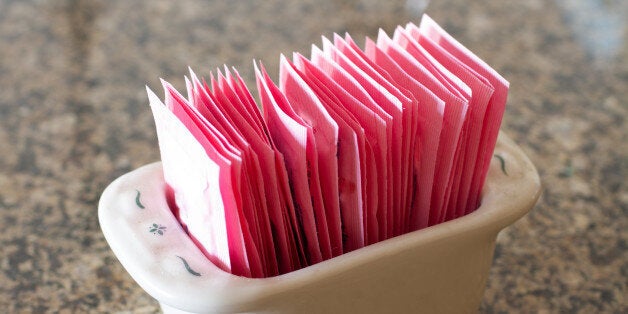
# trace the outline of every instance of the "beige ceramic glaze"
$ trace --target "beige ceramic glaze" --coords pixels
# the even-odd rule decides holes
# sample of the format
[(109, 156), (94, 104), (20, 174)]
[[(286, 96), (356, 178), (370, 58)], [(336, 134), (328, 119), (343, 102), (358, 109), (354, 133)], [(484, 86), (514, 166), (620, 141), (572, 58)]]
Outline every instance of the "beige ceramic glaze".
[(294, 272), (267, 279), (251, 279), (235, 276), (220, 270), (208, 261), (185, 234), (169, 210), (164, 194), (165, 187), (160, 163), (144, 166), (117, 179), (104, 192), (99, 203), (99, 217), (102, 230), (115, 255), (139, 285), (160, 302), (165, 312), (227, 313), (240, 312), (311, 313), (457, 313), (476, 312), (481, 301), (493, 255), (497, 233), (524, 215), (533, 207), (540, 193), (540, 183), (536, 169), (519, 148), (503, 134), (500, 135), (483, 194), (481, 207), (473, 213), (455, 220), (387, 240)]

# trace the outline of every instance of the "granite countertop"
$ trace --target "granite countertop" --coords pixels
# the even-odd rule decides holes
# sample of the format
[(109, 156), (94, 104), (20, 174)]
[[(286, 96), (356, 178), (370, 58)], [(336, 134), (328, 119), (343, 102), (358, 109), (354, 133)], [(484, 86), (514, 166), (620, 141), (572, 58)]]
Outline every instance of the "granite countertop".
[[(383, 1), (349, 0), (268, 1), (252, 3), (236, 1), (32, 1), (0, 1), (0, 255), (0, 308), (9, 312), (155, 312), (159, 305), (130, 278), (111, 252), (100, 230), (97, 218), (97, 202), (102, 191), (113, 179), (139, 166), (160, 159), (155, 132), (144, 85), (159, 89), (159, 76), (182, 88), (188, 65), (203, 74), (225, 63), (236, 66), (248, 82), (253, 84), (252, 59), (260, 59), (276, 74), (279, 53), (308, 52), (310, 43), (320, 43), (320, 35), (349, 31), (355, 39), (376, 35), (379, 27), (391, 32), (396, 25), (419, 20), (419, 11), (426, 1), (417, 0)], [(501, 72), (511, 83), (511, 91), (502, 129), (520, 144), (539, 170), (545, 190), (537, 206), (530, 214), (500, 234), (481, 312), (628, 312), (628, 218), (628, 191), (625, 182), (628, 172), (628, 48), (627, 1), (465, 1), (441, 0), (432, 2), (426, 11), (462, 42)]]

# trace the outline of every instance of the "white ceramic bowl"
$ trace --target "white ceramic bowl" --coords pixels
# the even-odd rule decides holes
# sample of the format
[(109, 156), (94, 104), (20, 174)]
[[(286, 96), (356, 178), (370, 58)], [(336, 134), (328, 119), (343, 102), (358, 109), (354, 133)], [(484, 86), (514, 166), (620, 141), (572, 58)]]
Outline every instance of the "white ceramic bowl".
[(186, 235), (170, 211), (165, 196), (165, 186), (160, 162), (147, 165), (122, 176), (109, 185), (104, 192), (99, 203), (99, 218), (102, 230), (111, 248), (124, 267), (143, 289), (160, 302), (165, 313), (224, 313), (247, 312), (300, 313), (455, 313), (476, 312), (481, 301), (493, 255), (497, 233), (527, 213), (534, 205), (540, 194), (540, 182), (536, 169), (520, 149), (501, 133), (483, 192), (481, 207), (469, 215), (438, 225), (390, 239), (297, 271), (271, 278), (252, 279), (235, 276), (221, 270), (209, 262)]

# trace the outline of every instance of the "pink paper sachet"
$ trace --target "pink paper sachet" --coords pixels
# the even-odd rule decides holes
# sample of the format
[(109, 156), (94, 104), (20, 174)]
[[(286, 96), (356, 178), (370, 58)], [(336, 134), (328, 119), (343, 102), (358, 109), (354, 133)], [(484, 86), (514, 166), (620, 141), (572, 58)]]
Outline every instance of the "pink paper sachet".
[(312, 46), (311, 59), (295, 52), (291, 61), (280, 55), (279, 81), (275, 85), (261, 63), (254, 63), (259, 103), (235, 68), (226, 68), (209, 74), (208, 82), (191, 71), (186, 81), (187, 100), (164, 80), (165, 102), (148, 90), (150, 105), (155, 119), (165, 179), (169, 188), (173, 213), (190, 237), (211, 263), (230, 273), (251, 278), (271, 277), (312, 265), (368, 245), (465, 215), (478, 208), (482, 189), (497, 137), (507, 98), (508, 82), (425, 15), (418, 27), (411, 23), (396, 29), (392, 37), (380, 30), (376, 42), (367, 37), (364, 50), (347, 33), (344, 37), (334, 34), (333, 42), (323, 37), (322, 49)]
[[(365, 130), (375, 129), (368, 133), (371, 137), (370, 146), (373, 149), (377, 174), (378, 187), (377, 191), (378, 197), (378, 205), (376, 215), (379, 237), (386, 239), (391, 231), (392, 223), (391, 214), (393, 210), (392, 205), (392, 199), (393, 179), (391, 173), (393, 158), (393, 118), (379, 106), (357, 79), (338, 63), (333, 60), (317, 47), (313, 46), (312, 53), (312, 62), (327, 74), (332, 80), (336, 81), (347, 94), (351, 95), (354, 101), (348, 101), (344, 107), (353, 112), (356, 117), (375, 116), (380, 119), (373, 121), (360, 123)], [(357, 78), (364, 79), (359, 74)]]
[(494, 149), (504, 113), (509, 87), (509, 82), (505, 79), (496, 71), (460, 43), (443, 29), (432, 19), (427, 15), (423, 15), (420, 25), (421, 33), (433, 40), (440, 46), (457, 58), (469, 68), (475, 71), (476, 75), (484, 77), (494, 87), (494, 92), (490, 98), (484, 118), (481, 141), (478, 146), (479, 151), (476, 163), (475, 171), (472, 178), (468, 201), (465, 205), (466, 209), (465, 213), (469, 213), (479, 206), (480, 193), (485, 181), (488, 168)]
[(297, 53), (294, 57), (295, 66), (300, 70), (304, 78), (310, 82), (310, 86), (314, 86), (330, 100), (323, 102), (329, 110), (338, 115), (356, 133), (359, 156), (359, 164), (355, 166), (360, 168), (360, 185), (362, 189), (362, 209), (364, 240), (366, 245), (379, 241), (379, 227), (377, 216), (379, 202), (378, 195), (378, 174), (374, 148), (378, 140), (385, 140), (385, 130), (384, 121), (362, 105), (342, 87), (309, 60)]
[[(338, 123), (332, 118), (319, 98), (300, 76), (286, 58), (282, 55), (280, 61), (280, 83), (281, 89), (288, 99), (292, 107), (302, 120), (312, 128), (316, 143), (319, 166), (319, 178), (322, 192), (324, 196), (323, 200), (332, 253), (332, 257), (342, 254), (344, 245), (348, 236), (342, 229), (341, 220), (339, 184), (338, 150), (339, 142), (339, 130)], [(347, 219), (354, 220), (358, 217), (347, 217)]]
[[(166, 106), (172, 113), (167, 115), (161, 102), (155, 102), (156, 97), (150, 91), (151, 104), (155, 117), (161, 145), (165, 181), (173, 188), (176, 203), (179, 208), (179, 219), (206, 256), (218, 266), (235, 274), (250, 276), (261, 271), (259, 257), (254, 250), (247, 251), (247, 244), (251, 244), (249, 226), (242, 226), (242, 211), (241, 188), (238, 181), (241, 169), (241, 160), (234, 154), (229, 155), (207, 128), (198, 122), (197, 115), (190, 114), (188, 105), (170, 86), (166, 85)], [(201, 148), (204, 153), (193, 151), (194, 147)]]
[(408, 193), (408, 197), (411, 201), (408, 209), (410, 212), (406, 224), (408, 230), (416, 230), (427, 225), (430, 209), (430, 204), (433, 186), (440, 137), (443, 121), (445, 102), (409, 74), (371, 40), (367, 38), (365, 52), (369, 59), (378, 65), (391, 76), (391, 80), (400, 86), (404, 87), (417, 99), (418, 105), (415, 116), (417, 126), (415, 130), (416, 134), (415, 144), (412, 148), (411, 155), (412, 166), (409, 171), (411, 171), (411, 189)]
[(375, 88), (382, 89), (387, 93), (382, 93), (390, 102), (380, 102), (386, 111), (397, 120), (395, 126), (393, 136), (399, 139), (398, 146), (398, 167), (392, 169), (395, 179), (393, 210), (393, 219), (392, 237), (407, 232), (405, 222), (407, 218), (409, 204), (408, 191), (410, 160), (410, 151), (414, 144), (414, 139), (416, 131), (416, 120), (414, 116), (416, 101), (413, 96), (405, 93), (403, 87), (401, 91), (393, 82), (387, 73), (378, 66), (370, 61), (347, 34), (347, 41), (335, 34), (334, 44), (343, 55), (372, 80)]
[(319, 85), (316, 81), (308, 77), (293, 64), (285, 59), (282, 59), (282, 69), (289, 66), (290, 68), (282, 71), (290, 73), (301, 86), (295, 89), (306, 91), (310, 94), (311, 100), (320, 102), (309, 108), (314, 109), (318, 107), (319, 112), (330, 116), (321, 118), (333, 120), (337, 126), (336, 148), (337, 166), (335, 170), (327, 169), (332, 173), (337, 169), (337, 182), (333, 185), (337, 186), (339, 203), (338, 210), (341, 220), (341, 231), (343, 252), (348, 252), (363, 247), (365, 237), (364, 224), (364, 211), (361, 171), (360, 152), (364, 150), (364, 135), (359, 126), (352, 126), (352, 119), (343, 112), (338, 113), (339, 100), (330, 93), (326, 93), (324, 86)]
[(329, 243), (329, 235), (326, 229), (326, 220), (324, 211), (320, 208), (322, 204), (320, 192), (320, 185), (312, 175), (311, 169), (317, 165), (312, 131), (295, 119), (296, 114), (288, 115), (284, 110), (289, 108), (285, 97), (270, 79), (263, 67), (260, 71), (256, 66), (257, 83), (262, 105), (264, 109), (264, 117), (268, 124), (271, 135), (279, 150), (284, 156), (294, 202), (299, 224), (304, 235), (303, 239), (307, 244), (306, 256), (308, 264), (316, 263), (323, 260), (323, 253), (331, 257), (331, 249)]
[[(455, 155), (469, 102), (452, 92), (453, 88), (445, 85), (439, 77), (422, 63), (403, 47), (389, 37), (381, 30), (378, 37), (377, 45), (405, 70), (411, 76), (418, 80), (445, 102), (443, 117), (443, 127), (440, 135), (434, 179), (430, 203), (430, 209), (427, 221), (420, 221), (418, 228), (422, 228), (437, 223), (442, 213), (448, 184), (455, 159)], [(407, 48), (413, 48), (409, 44)]]
[(411, 36), (431, 55), (442, 64), (449, 69), (466, 84), (471, 88), (472, 92), (469, 107), (469, 119), (465, 120), (468, 138), (464, 141), (465, 146), (464, 158), (460, 158), (459, 165), (460, 171), (456, 171), (457, 186), (457, 190), (453, 193), (458, 195), (458, 199), (452, 199), (449, 204), (447, 211), (450, 215), (446, 219), (452, 219), (460, 216), (464, 214), (464, 208), (457, 204), (466, 204), (468, 199), (471, 182), (474, 173), (483, 171), (481, 169), (477, 169), (476, 166), (482, 133), (482, 126), (489, 101), (494, 92), (494, 88), (489, 81), (439, 45), (427, 36), (423, 36), (420, 29), (413, 24), (407, 24), (406, 29)]

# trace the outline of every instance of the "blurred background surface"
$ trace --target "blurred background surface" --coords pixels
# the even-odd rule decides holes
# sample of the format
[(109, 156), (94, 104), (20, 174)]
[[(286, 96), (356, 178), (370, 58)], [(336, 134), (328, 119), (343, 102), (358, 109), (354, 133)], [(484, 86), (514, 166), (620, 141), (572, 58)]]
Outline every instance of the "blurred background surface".
[(628, 2), (616, 0), (546, 1), (466, 1), (446, 0), (428, 1), (324, 0), (288, 1), (22, 1), (0, 0), (0, 308), (7, 312), (115, 312), (119, 311), (156, 312), (159, 305), (134, 282), (111, 253), (100, 231), (97, 219), (97, 200), (107, 184), (125, 172), (160, 158), (144, 84), (159, 92), (161, 76), (182, 90), (188, 65), (201, 75), (225, 64), (234, 65), (253, 87), (252, 59), (261, 60), (276, 77), (279, 54), (298, 51), (308, 55), (311, 43), (320, 44), (320, 36), (348, 32), (362, 44), (364, 36), (375, 37), (379, 27), (390, 33), (396, 25), (419, 20), (423, 9), (453, 35), (511, 81), (511, 91), (502, 129), (524, 148), (540, 172), (545, 191), (534, 211), (500, 234), (481, 312), (628, 312), (627, 287), (628, 279), (628, 193), (625, 183), (628, 165), (628, 103)]

